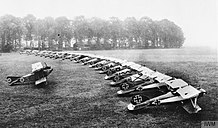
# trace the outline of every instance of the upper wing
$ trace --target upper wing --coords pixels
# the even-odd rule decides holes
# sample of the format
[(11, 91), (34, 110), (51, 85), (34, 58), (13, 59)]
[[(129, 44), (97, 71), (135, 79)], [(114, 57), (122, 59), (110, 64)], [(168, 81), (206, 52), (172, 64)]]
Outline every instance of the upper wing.
[(192, 86), (186, 86), (184, 87), (177, 90), (177, 91), (183, 99), (188, 99), (198, 96), (200, 93), (201, 92)]
[(159, 83), (167, 81), (171, 79), (172, 79), (172, 77), (161, 73), (156, 71), (157, 72), (151, 73), (149, 77), (152, 78), (153, 78), (159, 82)]
[(41, 62), (37, 62), (37, 63), (32, 64), (32, 72), (38, 71), (39, 70), (43, 68), (43, 64)]
[(134, 65), (130, 65), (130, 69), (131, 68), (135, 70), (139, 71), (139, 69), (143, 66), (139, 64), (132, 64)]
[(125, 63), (120, 64), (123, 66), (130, 66), (135, 64), (137, 63), (131, 62), (127, 62)]
[(176, 79), (172, 80), (166, 81), (164, 82), (169, 86), (174, 89), (186, 86), (188, 86), (188, 83), (187, 83), (181, 79)]

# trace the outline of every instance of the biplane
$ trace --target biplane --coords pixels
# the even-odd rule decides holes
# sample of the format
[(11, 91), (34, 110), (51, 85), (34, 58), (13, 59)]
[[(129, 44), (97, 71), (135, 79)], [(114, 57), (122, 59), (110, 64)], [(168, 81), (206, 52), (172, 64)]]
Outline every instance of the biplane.
[(99, 63), (98, 63), (95, 65), (93, 65), (94, 69), (98, 71), (98, 73), (103, 74), (107, 72), (107, 70), (111, 68), (121, 64), (123, 61), (124, 63), (124, 60), (122, 61), (119, 59), (108, 57), (101, 57), (101, 58), (103, 61)]
[(108, 64), (110, 62), (106, 59), (101, 58), (101, 60), (93, 64), (89, 65), (90, 68), (94, 68), (96, 70), (100, 69), (100, 67), (102, 67), (104, 65)]
[(99, 71), (100, 74), (104, 74), (107, 73), (107, 72), (109, 69), (114, 67), (117, 66), (121, 65), (123, 63), (128, 62), (125, 60), (117, 59), (113, 58), (115, 59), (110, 60), (111, 62), (101, 67), (101, 71)]
[(31, 53), (32, 54), (36, 56), (39, 52), (39, 50), (32, 50)]
[(69, 59), (69, 60), (74, 57), (77, 56), (73, 53), (68, 53), (68, 55), (64, 57), (66, 58), (64, 59)]
[(201, 110), (201, 109), (197, 103), (197, 99), (203, 96), (206, 92), (205, 90), (201, 88), (197, 88), (197, 89), (180, 79), (174, 79), (176, 80), (171, 80), (167, 81), (163, 84), (155, 84), (146, 86), (144, 87), (151, 88), (159, 87), (163, 86), (167, 87), (167, 89), (166, 93), (163, 94), (156, 97), (154, 97), (150, 99), (146, 96), (141, 94), (138, 94), (132, 97), (131, 102), (128, 106), (127, 105), (128, 110), (132, 111), (142, 109), (151, 106), (156, 106), (171, 103), (179, 102), (186, 111), (191, 114), (192, 113), (196, 113)]
[(70, 54), (66, 52), (62, 52), (62, 54), (58, 55), (57, 58), (59, 58), (63, 60), (65, 60), (65, 57), (69, 56)]
[(79, 56), (75, 58), (74, 62), (78, 63), (82, 63), (83, 64), (89, 61), (89, 60), (93, 60), (91, 59), (96, 58), (94, 55), (90, 54), (80, 54)]
[(53, 70), (49, 65), (48, 67), (46, 63), (39, 62), (37, 63), (32, 64), (32, 72), (29, 74), (22, 76), (7, 76), (6, 79), (9, 84), (9, 86), (25, 84), (33, 84), (38, 85), (43, 83), (47, 84), (47, 77)]
[(132, 62), (129, 62), (125, 61), (127, 62), (123, 61), (125, 62), (121, 63), (118, 65), (108, 69), (106, 73), (106, 75), (104, 79), (107, 80), (108, 80), (112, 79), (115, 75), (115, 73), (123, 70), (129, 68), (127, 67), (133, 64), (136, 64)]
[(52, 51), (47, 51), (44, 55), (45, 58), (50, 57), (50, 56), (52, 53)]
[[(148, 89), (152, 87), (156, 84), (158, 85), (157, 87), (159, 87), (159, 84), (161, 85), (163, 83), (169, 80), (176, 79), (172, 77), (161, 73), (157, 71), (149, 71), (148, 69), (146, 73), (144, 69), (143, 71), (137, 74), (131, 76), (127, 78), (122, 80), (120, 85), (120, 89), (122, 89), (116, 93), (119, 95), (121, 95), (131, 93), (137, 91), (143, 91), (144, 89)], [(149, 86), (150, 85), (152, 86)]]
[(50, 53), (48, 57), (50, 58), (54, 58), (56, 55), (58, 53), (54, 51)]
[(98, 71), (102, 71), (102, 68), (106, 65), (110, 63), (111, 61), (107, 59), (105, 59), (105, 60), (98, 63), (94, 66), (94, 70)]
[(132, 62), (129, 62), (121, 64), (121, 68), (120, 66), (118, 70), (120, 71), (114, 70), (114, 73), (108, 76), (109, 75), (105, 76), (105, 79), (111, 79), (114, 81), (109, 84), (114, 85), (116, 85), (122, 83), (122, 79), (126, 78), (127, 77), (140, 72), (141, 71), (140, 68), (144, 67), (140, 65)]
[(38, 54), (38, 56), (42, 57), (48, 52), (46, 51), (40, 51)]
[(18, 53), (23, 54), (25, 54), (30, 55), (31, 51), (32, 50), (23, 50)]
[(80, 63), (84, 63), (92, 59), (92, 57), (88, 56), (85, 57), (77, 61)]
[(76, 54), (75, 55), (75, 56), (71, 58), (70, 59), (70, 60), (75, 62), (78, 63), (79, 63), (79, 60), (87, 56), (79, 53)]
[(100, 56), (93, 56), (93, 58), (87, 61), (82, 63), (84, 65), (89, 65), (91, 68), (91, 65), (95, 65), (94, 64), (99, 62), (102, 61), (102, 60)]
[(63, 52), (57, 52), (53, 58), (56, 59), (62, 58), (63, 54)]

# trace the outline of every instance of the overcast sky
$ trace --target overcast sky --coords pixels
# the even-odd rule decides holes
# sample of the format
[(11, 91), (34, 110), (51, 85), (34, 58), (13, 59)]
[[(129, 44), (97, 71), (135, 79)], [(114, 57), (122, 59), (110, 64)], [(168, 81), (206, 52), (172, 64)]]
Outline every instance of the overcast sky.
[(97, 17), (101, 18), (106, 19), (113, 16), (120, 18), (122, 20), (128, 17), (135, 17), (138, 19), (144, 16), (148, 16), (154, 20), (168, 19), (174, 22), (181, 27), (184, 33), (186, 39), (185, 46), (205, 46), (203, 45), (212, 46), (217, 46), (218, 42), (218, 1), (214, 0), (1, 0), (0, 9), (0, 16), (7, 14), (11, 14), (17, 17), (23, 17), (28, 14), (32, 14), (38, 18), (43, 18), (47, 16), (51, 16), (55, 18), (61, 16), (65, 16), (72, 19), (76, 16), (83, 15), (88, 18), (93, 17)]

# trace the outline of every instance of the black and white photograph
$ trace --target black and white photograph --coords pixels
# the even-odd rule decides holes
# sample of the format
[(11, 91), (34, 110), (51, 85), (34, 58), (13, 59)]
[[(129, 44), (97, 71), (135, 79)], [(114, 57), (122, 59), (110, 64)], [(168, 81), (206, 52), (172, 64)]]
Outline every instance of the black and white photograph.
[(112, 128), (218, 128), (218, 0), (213, 0), (1, 0), (0, 9), (0, 128)]

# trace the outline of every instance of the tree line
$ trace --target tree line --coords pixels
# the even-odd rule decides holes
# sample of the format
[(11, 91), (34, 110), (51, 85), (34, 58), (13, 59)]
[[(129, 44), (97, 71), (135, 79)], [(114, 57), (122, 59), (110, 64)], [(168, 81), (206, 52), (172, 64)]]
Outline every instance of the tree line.
[(55, 49), (62, 50), (63, 48), (68, 49), (72, 48), (75, 49), (83, 48), (86, 49), (116, 49), (145, 48), (180, 48), (183, 44), (185, 39), (181, 28), (173, 22), (165, 19), (159, 21), (155, 21), (148, 17), (143, 17), (138, 20), (133, 17), (128, 17), (124, 20), (120, 20), (119, 18), (115, 17), (111, 17), (107, 20), (95, 17), (90, 18), (86, 18), (83, 16), (78, 16), (71, 20), (66, 17), (58, 17), (54, 19), (53, 17), (45, 17), (44, 19), (40, 19), (31, 14), (30, 14), (22, 18), (11, 15), (5, 15), (0, 17), (0, 51), (7, 52), (20, 49), (22, 48), (22, 42), (30, 42), (29, 48), (34, 48), (34, 41), (37, 41), (37, 49), (43, 50), (46, 49), (53, 50)]

